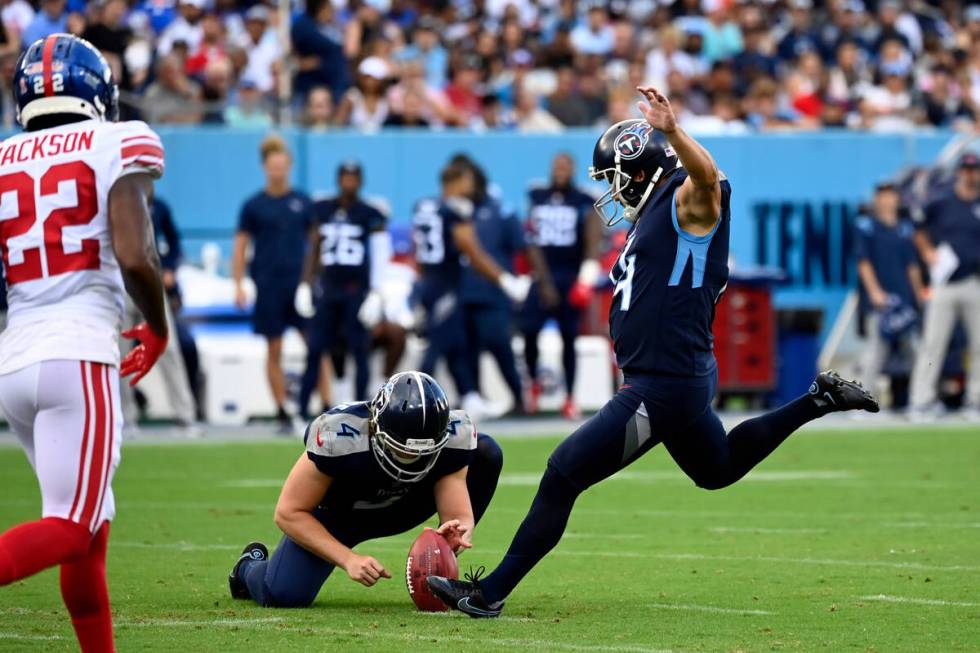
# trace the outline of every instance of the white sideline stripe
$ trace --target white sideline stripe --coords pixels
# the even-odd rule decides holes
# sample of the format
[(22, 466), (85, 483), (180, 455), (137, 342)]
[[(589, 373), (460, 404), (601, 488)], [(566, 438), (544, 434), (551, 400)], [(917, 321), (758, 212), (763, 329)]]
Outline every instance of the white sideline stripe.
[(756, 528), (750, 527), (713, 527), (706, 529), (710, 532), (717, 533), (738, 533), (761, 534), (824, 534), (828, 532), (828, 529), (806, 528), (770, 528), (760, 527)]
[[(651, 648), (641, 645), (626, 644), (622, 645), (577, 644), (547, 640), (520, 638), (481, 638), (480, 642), (491, 651), (494, 647), (523, 649), (538, 647), (548, 650), (579, 651), (586, 653), (682, 653), (676, 650)], [(294, 626), (280, 626), (280, 632), (298, 632), (350, 637), (355, 640), (362, 639), (384, 639), (413, 642), (430, 642), (449, 641), (472, 645), (473, 636), (403, 633), (360, 630), (347, 630), (298, 624)], [(261, 629), (273, 624), (257, 619), (243, 620), (190, 621), (172, 620), (159, 620), (159, 623), (143, 622), (144, 626), (193, 626), (226, 625), (244, 628)]]
[(693, 611), (722, 614), (743, 615), (757, 615), (759, 616), (772, 615), (775, 613), (765, 610), (751, 609), (738, 609), (699, 605), (683, 604), (651, 603), (647, 605), (652, 608), (685, 611)]
[(66, 638), (59, 635), (42, 635), (26, 634), (10, 632), (0, 632), (0, 640), (6, 639), (8, 640), (51, 641), (62, 640)]
[[(748, 474), (742, 481), (768, 482), (821, 481), (853, 480), (859, 477), (856, 473), (844, 470), (771, 470), (767, 471), (754, 471)], [(680, 471), (645, 471), (623, 470), (605, 480), (648, 482), (671, 481), (690, 481), (689, 477)], [(506, 473), (501, 475), (498, 484), (508, 486), (536, 486), (541, 482), (541, 472), (533, 473)]]
[(907, 597), (880, 594), (876, 595), (862, 596), (857, 597), (862, 600), (896, 603), (934, 606), (955, 607), (980, 607), (980, 603), (975, 602), (955, 601)]

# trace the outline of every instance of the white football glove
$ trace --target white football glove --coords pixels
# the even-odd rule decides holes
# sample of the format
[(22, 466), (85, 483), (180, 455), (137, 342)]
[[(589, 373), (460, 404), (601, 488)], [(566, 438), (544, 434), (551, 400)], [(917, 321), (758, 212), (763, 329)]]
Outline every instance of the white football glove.
[(302, 281), (297, 287), (294, 298), (294, 305), (295, 309), (300, 316), (304, 318), (312, 318), (315, 313), (312, 290), (310, 284)]
[(531, 278), (527, 275), (522, 275), (516, 276), (505, 272), (498, 278), (498, 284), (505, 294), (515, 303), (521, 303), (525, 301), (529, 293), (532, 283)]
[(357, 317), (363, 326), (368, 329), (372, 329), (384, 319), (384, 303), (380, 294), (376, 291), (371, 290), (362, 303), (358, 311)]

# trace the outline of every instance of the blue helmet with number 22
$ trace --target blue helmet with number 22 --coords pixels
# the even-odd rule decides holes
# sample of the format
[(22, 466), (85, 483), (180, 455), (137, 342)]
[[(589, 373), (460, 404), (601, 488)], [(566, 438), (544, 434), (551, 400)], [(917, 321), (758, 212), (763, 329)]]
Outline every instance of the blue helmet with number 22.
[(118, 88), (113, 80), (110, 66), (100, 52), (86, 40), (67, 34), (53, 34), (31, 44), (20, 57), (16, 65), (13, 82), (18, 122), (27, 130), (32, 120), (43, 116), (68, 115), (114, 122), (118, 117)]

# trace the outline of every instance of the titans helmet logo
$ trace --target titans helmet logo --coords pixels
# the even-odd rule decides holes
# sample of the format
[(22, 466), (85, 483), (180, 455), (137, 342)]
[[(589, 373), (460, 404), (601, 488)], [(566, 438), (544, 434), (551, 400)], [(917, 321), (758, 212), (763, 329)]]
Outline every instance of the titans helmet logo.
[(652, 131), (652, 127), (646, 123), (639, 123), (619, 133), (614, 143), (614, 148), (621, 159), (628, 160), (634, 159), (640, 156), (649, 140), (649, 136)]

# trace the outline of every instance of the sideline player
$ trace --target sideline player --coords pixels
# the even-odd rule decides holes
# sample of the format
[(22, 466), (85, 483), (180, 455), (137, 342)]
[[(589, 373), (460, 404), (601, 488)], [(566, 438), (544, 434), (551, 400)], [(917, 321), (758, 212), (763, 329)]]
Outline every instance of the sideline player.
[[(322, 370), (326, 377), (320, 388), (328, 387), (333, 371), (327, 354), (336, 351), (338, 343), (351, 353), (355, 362), (355, 397), (366, 397), (369, 371), (370, 332), (368, 326), (380, 321), (383, 308), (381, 296), (378, 291), (383, 281), (382, 277), (391, 259), (392, 246), (384, 214), (360, 197), (363, 175), (361, 165), (355, 161), (345, 161), (337, 169), (338, 196), (314, 203), (315, 224), (310, 236), (311, 246), (307, 257), (305, 277), (308, 283), (315, 284), (318, 270), (319, 278), (316, 312), (309, 328), (307, 361), (299, 395), (300, 415), (308, 419), (308, 402)], [(328, 395), (320, 397), (327, 408), (331, 403)]]
[(832, 371), (819, 374), (806, 394), (774, 411), (743, 422), (728, 434), (710, 405), (717, 387), (717, 367), (713, 352), (711, 329), (715, 305), (727, 285), (731, 187), (708, 152), (679, 127), (667, 98), (651, 87), (638, 88), (647, 102), (638, 103), (646, 118), (622, 121), (607, 129), (595, 146), (591, 176), (610, 185), (595, 205), (611, 225), (623, 217), (632, 224), (625, 247), (610, 275), (616, 285), (610, 315), (610, 329), (619, 366), (626, 380), (616, 395), (594, 416), (558, 446), (551, 456), (529, 512), (500, 565), (482, 580), (479, 571), (465, 582), (430, 575), (428, 585), (447, 605), (475, 617), (498, 617), (508, 596), (528, 572), (559, 542), (577, 496), (586, 489), (619, 471), (662, 442), (675, 462), (700, 488), (720, 489), (735, 483), (802, 425), (831, 412), (854, 409), (878, 412), (878, 402), (857, 383), (844, 380)]
[(450, 410), (446, 395), (434, 379), (420, 372), (403, 372), (392, 376), (371, 401), (341, 405), (321, 415), (308, 426), (305, 438), (306, 450), (296, 462), (282, 488), (274, 518), (284, 535), (270, 560), (265, 545), (255, 542), (247, 545), (229, 577), (232, 596), (268, 607), (309, 607), (336, 566), (342, 568), (352, 580), (369, 587), (391, 574), (375, 558), (355, 553), (351, 548), (364, 541), (410, 531), (437, 513), (442, 525), (438, 528), (457, 552), (471, 547), (473, 530), (486, 510), (495, 491), (502, 465), (502, 451), (490, 436), (478, 433), (466, 412)]
[(533, 188), (528, 193), (530, 207), (527, 222), (528, 237), (540, 253), (538, 268), (543, 271), (525, 303), (522, 317), (527, 369), (532, 380), (528, 408), (531, 413), (537, 412), (538, 401), (542, 390), (539, 379), (538, 358), (538, 335), (549, 317), (557, 321), (563, 345), (562, 359), (566, 396), (561, 415), (569, 419), (579, 419), (580, 413), (574, 399), (577, 360), (575, 348), (583, 308), (590, 302), (594, 286), (599, 277), (601, 269), (597, 259), (602, 235), (600, 220), (593, 207), (593, 198), (573, 184), (574, 161), (568, 153), (560, 153), (553, 159), (550, 183), (546, 186)]
[(483, 401), (479, 394), (467, 349), (465, 326), (460, 298), (461, 283), (464, 267), (468, 264), (479, 274), (496, 284), (513, 302), (520, 303), (526, 299), (531, 282), (527, 276), (516, 276), (502, 269), (482, 247), (472, 221), (474, 208), (472, 203), (476, 182), (472, 167), (467, 163), (458, 160), (448, 163), (440, 174), (442, 198), (425, 198), (416, 203), (412, 226), (416, 260), (420, 270), (415, 293), (425, 313), (425, 333), (428, 343), (420, 365), (421, 371), (431, 374), (440, 358), (445, 358), (464, 409), (478, 417), (499, 414), (499, 410)]
[[(0, 338), (0, 404), (36, 472), (42, 495), (42, 519), (17, 525), (0, 535), (0, 587), (60, 564), (60, 588), (82, 651), (103, 653), (114, 650), (105, 561), (110, 521), (116, 514), (111, 482), (120, 458), (122, 417), (118, 376), (134, 374), (132, 385), (144, 376), (163, 352), (168, 338), (163, 289), (148, 208), (155, 179), (163, 173), (163, 148), (156, 134), (141, 122), (116, 122), (118, 93), (108, 63), (89, 42), (67, 34), (55, 34), (32, 44), (21, 56), (15, 69), (14, 90), (20, 123), (26, 131), (0, 143), (0, 243), (8, 288), (9, 324)], [(120, 364), (117, 334), (122, 319), (124, 287), (147, 320), (122, 335), (142, 341)]]

